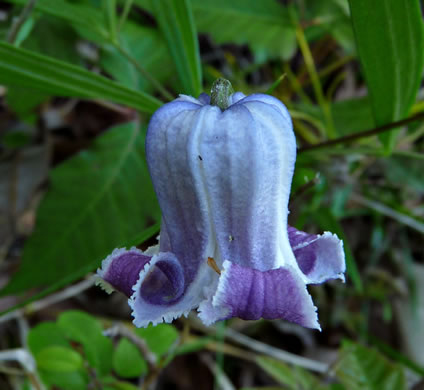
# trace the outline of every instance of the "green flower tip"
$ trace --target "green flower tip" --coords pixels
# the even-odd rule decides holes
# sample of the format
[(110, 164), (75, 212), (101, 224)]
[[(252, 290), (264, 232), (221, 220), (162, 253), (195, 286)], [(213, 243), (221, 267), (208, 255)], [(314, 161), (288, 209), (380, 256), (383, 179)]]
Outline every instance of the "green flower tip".
[(211, 90), (211, 104), (219, 107), (223, 111), (228, 108), (229, 104), (229, 98), (234, 92), (231, 82), (223, 78), (218, 78), (213, 84)]

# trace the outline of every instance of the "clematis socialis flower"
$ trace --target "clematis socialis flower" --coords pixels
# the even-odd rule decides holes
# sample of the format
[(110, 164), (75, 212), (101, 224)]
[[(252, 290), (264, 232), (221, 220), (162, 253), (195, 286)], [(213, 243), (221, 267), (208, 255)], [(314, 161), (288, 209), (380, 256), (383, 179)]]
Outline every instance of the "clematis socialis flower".
[(285, 106), (276, 98), (262, 94), (246, 96), (239, 92), (232, 93), (229, 81), (218, 79), (212, 89), (212, 98), (203, 93), (198, 99), (183, 95), (157, 110), (149, 124), (146, 142), (147, 162), (162, 213), (162, 218), (159, 245), (144, 252), (138, 249), (117, 249), (104, 260), (98, 274), (107, 283), (128, 296), (135, 325), (141, 327), (162, 322), (169, 322), (197, 307), (200, 319), (207, 325), (219, 320), (236, 317), (248, 320), (281, 318), (311, 328), (319, 328), (316, 310), (306, 286), (338, 278), (344, 280), (345, 262), (342, 242), (335, 234), (309, 235), (287, 225), (289, 195), (296, 157), (296, 144), (290, 116)]

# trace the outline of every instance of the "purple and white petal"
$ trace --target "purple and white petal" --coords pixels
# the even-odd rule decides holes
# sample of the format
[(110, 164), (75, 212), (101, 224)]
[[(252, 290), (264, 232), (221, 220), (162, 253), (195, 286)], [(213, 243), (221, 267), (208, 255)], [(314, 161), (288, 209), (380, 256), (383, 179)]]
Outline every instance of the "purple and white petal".
[(296, 145), (290, 118), (283, 113), (285, 107), (277, 108), (259, 101), (261, 95), (256, 95), (256, 100), (250, 101), (246, 98), (242, 99), (222, 113), (218, 113), (213, 120), (214, 126), (208, 126), (203, 129), (198, 142), (207, 192), (209, 196), (210, 213), (216, 238), (218, 255), (213, 256), (219, 267), (224, 259), (248, 267), (254, 268), (262, 271), (287, 265), (297, 268), (297, 264), (289, 243), (287, 233), (287, 208), (296, 154)]
[(202, 303), (199, 309), (199, 316), (207, 326), (215, 321), (233, 317), (237, 317), (247, 320), (256, 320), (260, 318), (271, 319), (281, 318), (306, 327), (320, 329), (317, 317), (316, 308), (313, 304), (312, 299), (306, 288), (305, 284), (297, 271), (289, 266), (265, 271), (256, 270), (225, 261), (223, 265), (223, 270), (219, 279), (216, 293), (211, 301)]
[(205, 286), (210, 286), (213, 275), (206, 268), (201, 268), (196, 278), (191, 284), (187, 284), (184, 277), (185, 273), (180, 263), (174, 254), (161, 252), (154, 256), (149, 264), (141, 271), (140, 276), (137, 282), (133, 287), (134, 292), (129, 301), (130, 307), (132, 308), (133, 322), (137, 327), (146, 327), (151, 323), (155, 325), (162, 322), (170, 322), (181, 316), (187, 316), (190, 311), (198, 306), (200, 301), (204, 295)]
[(140, 272), (151, 259), (151, 256), (148, 256), (140, 250), (134, 247), (129, 250), (124, 248), (116, 249), (105, 259), (102, 262), (101, 268), (97, 272), (97, 276), (102, 279), (97, 280), (102, 287), (109, 293), (115, 289), (123, 293), (129, 298), (133, 293), (132, 288), (137, 282)]
[[(204, 298), (202, 292), (204, 287), (210, 285), (210, 281), (213, 277), (206, 263), (207, 258), (215, 255), (215, 244), (211, 220), (209, 216), (209, 198), (204, 183), (204, 174), (202, 168), (202, 158), (198, 150), (198, 135), (207, 127), (213, 127), (213, 119), (220, 111), (218, 107), (206, 106), (201, 107), (186, 101), (176, 101), (157, 111), (150, 122), (146, 143), (146, 155), (151, 176), (163, 215), (161, 234), (160, 251), (170, 251), (177, 258), (184, 276), (184, 302), (175, 302), (175, 307), (169, 305), (167, 317), (163, 306), (153, 307), (152, 302), (148, 304), (143, 300), (135, 299), (133, 306), (135, 316), (142, 308), (151, 310), (152, 316), (158, 319), (175, 317), (178, 313), (183, 314), (192, 308), (197, 307)], [(138, 327), (143, 322), (136, 317)], [(140, 284), (140, 292), (144, 287)]]
[(326, 280), (337, 279), (345, 280), (344, 275), (346, 269), (345, 264), (345, 257), (343, 247), (343, 242), (336, 235), (329, 232), (325, 232), (321, 235), (313, 235), (297, 230), (289, 225), (288, 230), (289, 241), (300, 269), (307, 278), (307, 283), (316, 284), (325, 282)]
[(209, 105), (210, 103), (210, 97), (209, 95), (205, 93), (201, 93), (198, 98), (197, 100), (203, 105)]

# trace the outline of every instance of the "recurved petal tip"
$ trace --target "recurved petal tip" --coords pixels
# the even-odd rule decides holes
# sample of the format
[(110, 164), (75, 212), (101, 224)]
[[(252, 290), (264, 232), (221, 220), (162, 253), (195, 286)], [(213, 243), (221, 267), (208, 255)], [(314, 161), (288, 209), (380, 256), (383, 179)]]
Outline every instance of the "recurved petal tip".
[(339, 239), (336, 235), (329, 232), (325, 232), (321, 235), (311, 235), (289, 226), (288, 231), (290, 244), (294, 253), (300, 269), (305, 275), (307, 279), (307, 283), (316, 284), (322, 283), (331, 279), (338, 279), (345, 280), (344, 273), (346, 269), (345, 262), (345, 256), (343, 248), (343, 241)]
[(122, 248), (116, 249), (105, 259), (102, 262), (101, 268), (98, 268), (97, 275), (100, 279), (96, 282), (108, 292), (112, 291), (111, 287), (125, 294), (129, 298), (133, 292), (132, 288), (137, 282), (140, 272), (151, 259), (151, 257), (146, 255), (140, 250), (134, 247), (129, 250)]
[(139, 327), (144, 327), (151, 323), (154, 325), (161, 322), (170, 322), (174, 319), (182, 315), (186, 315), (193, 307), (190, 296), (185, 296), (185, 279), (183, 269), (180, 263), (174, 254), (169, 252), (161, 252), (151, 258), (152, 259), (139, 274), (138, 282), (133, 286), (133, 293), (130, 299), (129, 304), (133, 310), (134, 324)]

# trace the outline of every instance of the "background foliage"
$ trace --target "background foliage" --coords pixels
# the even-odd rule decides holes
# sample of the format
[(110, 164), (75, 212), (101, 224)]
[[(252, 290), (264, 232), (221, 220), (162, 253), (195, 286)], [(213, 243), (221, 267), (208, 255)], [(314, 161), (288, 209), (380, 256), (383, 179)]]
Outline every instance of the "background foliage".
[[(24, 389), (83, 389), (190, 388), (194, 382), (198, 388), (373, 389), (405, 389), (424, 384), (424, 338), (420, 330), (424, 323), (424, 277), (422, 235), (424, 231), (424, 182), (422, 176), (424, 135), (422, 82), (424, 59), (424, 30), (419, 0), (381, 0), (370, 6), (367, 0), (156, 0), (10, 0), (0, 2), (0, 239), (1, 294), (0, 307), (0, 387)], [(322, 335), (277, 321), (240, 322), (236, 319), (215, 328), (203, 328), (191, 318), (155, 328), (136, 329), (131, 326), (124, 298), (93, 289), (90, 274), (114, 247), (137, 245), (143, 248), (154, 242), (160, 215), (144, 159), (144, 136), (149, 117), (158, 107), (182, 93), (195, 96), (209, 89), (214, 79), (221, 76), (231, 80), (236, 91), (270, 93), (286, 103), (292, 115), (299, 149), (292, 191), (290, 223), (309, 231), (331, 230), (344, 240), (348, 268), (346, 285), (314, 286), (310, 289), (319, 308)]]

